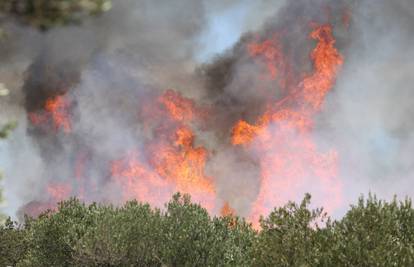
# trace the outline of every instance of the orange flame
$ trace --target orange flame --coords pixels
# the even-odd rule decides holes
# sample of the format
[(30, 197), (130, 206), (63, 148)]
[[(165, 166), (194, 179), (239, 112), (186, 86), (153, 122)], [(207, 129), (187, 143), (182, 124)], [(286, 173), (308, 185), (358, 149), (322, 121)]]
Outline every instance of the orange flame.
[(233, 129), (232, 132), (232, 143), (235, 145), (239, 145), (249, 143), (260, 133), (263, 128), (259, 125), (258, 126), (254, 125), (252, 125), (242, 120), (240, 120)]
[[(194, 103), (189, 99), (183, 97), (178, 93), (172, 90), (167, 90), (158, 100), (164, 112), (155, 111), (151, 113), (163, 117), (159, 120), (170, 127), (155, 127), (157, 131), (153, 140), (151, 140), (147, 146), (144, 157), (148, 159), (148, 167), (144, 167), (143, 163), (130, 157), (126, 167), (119, 167), (120, 162), (116, 162), (112, 167), (112, 175), (125, 177), (127, 180), (123, 182), (126, 186), (129, 193), (129, 197), (134, 197), (139, 199), (156, 203), (160, 202), (160, 198), (166, 201), (165, 197), (158, 196), (155, 200), (153, 192), (159, 190), (167, 190), (168, 192), (179, 191), (183, 193), (191, 193), (193, 200), (201, 202), (210, 211), (214, 208), (215, 189), (211, 178), (205, 175), (204, 170), (208, 154), (206, 148), (194, 146), (195, 136), (190, 127), (185, 124), (202, 115), (201, 111), (195, 107)], [(148, 114), (152, 108), (146, 107), (146, 111)], [(153, 110), (157, 106), (152, 106)]]
[(278, 69), (277, 65), (282, 62), (283, 55), (281, 52), (281, 48), (278, 42), (276, 36), (275, 38), (267, 40), (261, 43), (253, 43), (249, 44), (247, 48), (250, 55), (254, 57), (257, 56), (262, 56), (265, 62), (269, 73), (271, 78), (274, 79), (278, 76)]
[(314, 112), (319, 111), (327, 93), (333, 87), (338, 69), (343, 63), (343, 58), (339, 53), (335, 47), (335, 40), (332, 34), (332, 28), (328, 24), (315, 29), (310, 35), (311, 38), (317, 40), (318, 44), (311, 54), (311, 58), (314, 63), (315, 72), (303, 81), (303, 91), (305, 100), (312, 108), (310, 111)]
[(65, 183), (55, 183), (57, 182), (48, 184), (47, 189), (47, 193), (48, 191), (49, 195), (53, 200), (53, 202), (56, 202), (61, 201), (68, 198), (70, 195), (72, 190), (71, 186)]
[[(311, 75), (307, 75), (295, 90), (291, 90), (287, 96), (273, 105), (258, 121), (254, 126), (242, 120), (235, 125), (232, 132), (232, 144), (237, 145), (249, 145), (254, 141), (255, 147), (258, 151), (262, 172), (260, 192), (253, 206), (251, 219), (256, 224), (259, 216), (268, 212), (269, 208), (288, 199), (292, 199), (297, 191), (313, 183), (319, 183), (326, 198), (331, 198), (330, 207), (338, 205), (341, 192), (340, 184), (336, 176), (337, 172), (336, 167), (337, 155), (335, 151), (329, 151), (321, 154), (313, 140), (311, 133), (314, 115), (320, 110), (327, 94), (334, 84), (337, 71), (343, 62), (343, 58), (336, 49), (331, 26), (325, 25), (316, 28), (309, 36), (318, 42), (310, 56), (314, 63), (314, 71)], [(266, 53), (266, 50), (261, 50), (260, 53)], [(272, 59), (279, 60), (273, 56)]]
[(176, 133), (177, 138), (174, 145), (164, 144), (154, 146), (154, 149), (152, 155), (152, 161), (158, 174), (167, 179), (175, 182), (177, 190), (186, 193), (193, 193), (199, 191), (203, 191), (213, 193), (214, 189), (211, 179), (205, 176), (204, 171), (207, 155), (206, 149), (193, 146), (194, 138), (193, 133), (187, 128), (179, 128)]
[(220, 212), (221, 216), (234, 216), (236, 215), (236, 211), (232, 208), (228, 202), (225, 202)]
[(44, 110), (37, 113), (30, 113), (29, 116), (30, 121), (35, 125), (40, 125), (45, 124), (51, 122), (53, 126), (56, 131), (62, 129), (66, 133), (70, 133), (72, 129), (71, 121), (69, 113), (70, 107), (70, 102), (63, 96), (56, 96), (56, 97), (48, 99), (45, 104)]
[[(312, 134), (315, 116), (321, 111), (327, 94), (333, 87), (337, 73), (343, 63), (343, 58), (336, 48), (331, 25), (316, 26), (309, 37), (317, 42), (310, 55), (313, 65), (313, 73), (303, 73), (290, 81), (291, 70), (277, 35), (262, 42), (254, 42), (247, 46), (247, 51), (251, 57), (264, 64), (272, 80), (277, 79), (285, 95), (275, 103), (269, 101), (267, 110), (253, 123), (241, 120), (234, 125), (231, 134), (231, 143), (256, 152), (261, 163), (260, 188), (256, 201), (252, 206), (250, 219), (257, 226), (259, 215), (265, 215), (271, 208), (295, 197), (296, 193), (310, 186), (317, 186), (324, 198), (330, 200), (327, 207), (332, 209), (338, 205), (341, 197), (341, 185), (337, 177), (337, 164), (338, 156), (335, 150), (320, 151)], [(145, 140), (143, 149), (130, 152), (111, 163), (111, 178), (121, 188), (123, 200), (138, 199), (159, 207), (168, 200), (173, 192), (191, 193), (193, 199), (211, 212), (215, 209), (216, 191), (214, 180), (205, 173), (206, 165), (209, 155), (208, 150), (199, 144), (193, 126), (206, 115), (206, 109), (198, 107), (193, 101), (172, 90), (167, 90), (164, 94), (145, 106), (140, 114), (144, 114), (145, 120), (144, 125), (150, 130)], [(34, 125), (51, 126), (68, 134), (72, 131), (70, 112), (71, 105), (66, 96), (57, 96), (47, 100), (43, 111), (29, 114), (29, 118)], [(53, 201), (59, 201), (68, 197), (71, 193), (76, 192), (83, 198), (85, 191), (85, 156), (79, 155), (76, 161), (75, 179), (79, 188), (73, 191), (70, 185), (62, 183), (51, 183), (46, 190)], [(226, 201), (221, 210), (215, 210), (223, 215), (235, 215), (236, 211)]]
[(138, 199), (136, 200), (148, 202), (152, 205), (159, 206), (168, 199), (163, 196), (162, 192), (167, 185), (167, 182), (143, 164), (138, 158), (138, 153), (130, 152), (125, 158), (112, 163), (111, 172), (112, 175), (121, 187), (123, 195), (123, 200)]
[(169, 89), (159, 98), (159, 102), (163, 104), (166, 109), (173, 120), (181, 122), (190, 121), (195, 118), (195, 107), (194, 103), (190, 99), (184, 98), (178, 93), (170, 89)]

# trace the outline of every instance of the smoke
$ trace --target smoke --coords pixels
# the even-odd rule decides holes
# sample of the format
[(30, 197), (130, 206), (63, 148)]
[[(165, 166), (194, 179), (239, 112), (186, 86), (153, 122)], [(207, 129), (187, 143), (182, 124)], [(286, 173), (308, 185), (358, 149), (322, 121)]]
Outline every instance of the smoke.
[[(44, 33), (11, 22), (4, 27), (10, 36), (0, 44), (0, 52), (4, 62), (0, 67), (0, 79), (11, 91), (11, 95), (0, 100), (1, 122), (11, 119), (19, 121), (19, 127), (10, 139), (0, 144), (0, 165), (5, 173), (6, 212), (12, 216), (21, 206), (29, 203), (50, 201), (44, 189), (50, 184), (70, 183), (71, 193), (88, 201), (121, 202), (122, 198), (121, 188), (111, 178), (110, 170), (111, 162), (124, 157), (125, 153), (137, 150), (146, 167), (152, 169), (146, 153), (148, 143), (159, 135), (156, 129), (167, 123), (156, 116), (144, 119), (142, 111), (149, 103), (153, 103), (167, 89), (174, 89), (209, 110), (207, 118), (191, 125), (195, 132), (195, 146), (204, 146), (209, 153), (205, 170), (207, 176), (213, 177), (216, 189), (218, 208), (226, 201), (242, 216), (249, 216), (253, 204), (261, 193), (261, 161), (263, 156), (254, 144), (248, 149), (230, 144), (232, 127), (241, 119), (253, 124), (268, 110), (269, 105), (287, 94), (282, 88), (291, 88), (303, 79), (303, 73), (312, 73), (312, 66), (309, 56), (316, 43), (308, 38), (313, 23), (320, 25), (328, 23), (333, 26), (337, 46), (345, 60), (334, 87), (328, 95), (321, 112), (316, 115), (316, 125), (311, 134), (322, 154), (334, 148), (338, 153), (338, 176), (341, 186), (341, 203), (329, 211), (339, 215), (358, 195), (371, 191), (383, 197), (413, 195), (410, 190), (414, 164), (411, 154), (414, 145), (412, 131), (411, 81), (413, 32), (414, 5), (408, 0), (390, 1), (365, 0), (360, 2), (315, 0), (307, 1), (201, 1), (182, 0), (160, 4), (151, 1), (117, 0), (109, 13), (86, 21), (79, 27), (56, 28)], [(268, 207), (299, 199), (308, 191), (314, 195), (317, 205), (328, 205), (338, 191), (327, 191), (310, 174), (298, 184), (288, 185), (283, 181), (290, 177), (273, 177), (278, 182), (264, 185), (275, 197)], [(281, 49), (290, 66), (277, 75), (286, 77), (284, 85), (262, 76), (269, 71), (265, 63), (254, 60), (247, 52), (248, 45), (271, 37), (277, 32)], [(71, 134), (51, 130), (50, 126), (39, 127), (30, 122), (30, 114), (41, 114), (48, 100), (60, 96), (70, 102)], [(276, 137), (279, 125), (270, 125), (269, 129)], [(277, 154), (282, 149), (276, 146), (269, 150)], [(350, 26), (343, 22), (349, 11)], [(293, 135), (286, 140), (297, 138)]]
[[(11, 22), (4, 26), (7, 37), (2, 43), (2, 56), (5, 60), (0, 69), (0, 78), (11, 91), (11, 95), (2, 99), (2, 122), (9, 120), (19, 120), (19, 127), (10, 140), (2, 144), (2, 166), (6, 175), (5, 183), (7, 212), (11, 214), (20, 206), (32, 200), (47, 201), (44, 190), (45, 186), (52, 181), (57, 182), (75, 178), (74, 165), (78, 153), (85, 154), (84, 159), (89, 164), (87, 172), (91, 184), (84, 185), (95, 188), (89, 192), (88, 200), (103, 201), (106, 197), (104, 190), (108, 175), (105, 170), (109, 158), (114, 158), (120, 154), (120, 150), (130, 149), (139, 145), (140, 130), (137, 121), (131, 122), (131, 118), (136, 117), (140, 100), (143, 96), (157, 90), (162, 90), (168, 86), (177, 86), (185, 81), (191, 82), (188, 72), (192, 69), (193, 50), (197, 43), (196, 39), (206, 19), (203, 2), (177, 1), (173, 4), (155, 5), (148, 1), (137, 1), (123, 0), (114, 2), (114, 8), (106, 14), (86, 21), (80, 26), (57, 28), (44, 33)], [(56, 133), (48, 128), (33, 126), (28, 119), (27, 115), (41, 111), (49, 98), (65, 95), (72, 100), (73, 135), (69, 137), (61, 133)]]
[(363, 1), (355, 6), (353, 10), (353, 28), (350, 45), (346, 52), (346, 63), (338, 80), (335, 90), (329, 97), (325, 112), (321, 119), (326, 127), (324, 137), (329, 139), (338, 147), (341, 158), (341, 174), (348, 203), (362, 193), (373, 192), (384, 198), (391, 198), (395, 193), (400, 197), (408, 196), (413, 197), (412, 182), (414, 163), (412, 157), (413, 145), (412, 102), (411, 98), (413, 92), (412, 61), (414, 57), (411, 47), (414, 42), (413, 29), (414, 4), (410, 1)]
[[(10, 96), (2, 98), (2, 123), (9, 119), (19, 121), (19, 127), (10, 140), (2, 144), (2, 167), (5, 171), (6, 211), (12, 215), (20, 206), (30, 201), (48, 201), (44, 189), (51, 182), (57, 183), (75, 178), (74, 167), (78, 156), (87, 163), (88, 191), (88, 200), (114, 201), (119, 198), (108, 177), (108, 161), (121, 157), (126, 151), (142, 148), (143, 130), (136, 118), (141, 104), (168, 88), (174, 88), (194, 97), (199, 95), (200, 83), (193, 73), (197, 63), (196, 56), (200, 53), (202, 36), (209, 35), (210, 29), (204, 28), (216, 15), (224, 10), (232, 10), (237, 5), (242, 5), (234, 1), (215, 1), (209, 2), (179, 1), (155, 4), (150, 1), (139, 1), (123, 0), (114, 2), (114, 8), (106, 14), (83, 22), (80, 27), (76, 26), (52, 29), (45, 33), (11, 22), (4, 25), (7, 38), (0, 43), (3, 63), (0, 67), (0, 76), (11, 92)], [(73, 134), (69, 137), (63, 133), (50, 132), (50, 127), (34, 127), (27, 116), (33, 113), (41, 112), (48, 100), (63, 95), (72, 101), (71, 111)], [(247, 16), (256, 23), (255, 14)], [(244, 28), (251, 27), (252, 23), (246, 23)], [(253, 6), (261, 7), (259, 2)], [(79, 196), (81, 192), (73, 192)]]

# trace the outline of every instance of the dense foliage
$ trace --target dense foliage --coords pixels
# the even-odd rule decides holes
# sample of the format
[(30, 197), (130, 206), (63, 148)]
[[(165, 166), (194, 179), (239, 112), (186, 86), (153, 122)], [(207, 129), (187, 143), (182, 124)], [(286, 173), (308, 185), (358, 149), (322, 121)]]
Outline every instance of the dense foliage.
[(321, 209), (309, 209), (310, 195), (306, 196), (300, 204), (293, 203), (274, 209), (272, 213), (260, 221), (261, 231), (255, 231), (250, 224), (237, 217), (211, 217), (201, 206), (191, 203), (189, 196), (176, 194), (163, 210), (155, 209), (146, 204), (131, 201), (120, 207), (92, 204), (87, 206), (74, 198), (61, 203), (56, 211), (47, 211), (36, 219), (28, 218), (20, 225), (8, 219), (0, 229), (0, 266), (414, 266), (414, 211), (410, 200), (385, 202), (370, 196), (366, 199), (361, 198), (340, 221), (331, 221)]
[(10, 15), (15, 18), (24, 23), (35, 27), (44, 30), (60, 25), (74, 24), (79, 23), (88, 16), (98, 14), (106, 11), (111, 8), (111, 0), (30, 0), (0, 0), (0, 15)]
[[(0, 125), (0, 141), (3, 139), (7, 138), (11, 131), (17, 126), (16, 122), (9, 122), (4, 125)], [(0, 83), (0, 97), (5, 96), (8, 94), (8, 89), (5, 88), (3, 84)], [(0, 205), (3, 201), (3, 194), (1, 186), (0, 189)], [(0, 214), (0, 223), (3, 222), (5, 216), (1, 213)], [(2, 173), (0, 170), (0, 183), (2, 179)]]

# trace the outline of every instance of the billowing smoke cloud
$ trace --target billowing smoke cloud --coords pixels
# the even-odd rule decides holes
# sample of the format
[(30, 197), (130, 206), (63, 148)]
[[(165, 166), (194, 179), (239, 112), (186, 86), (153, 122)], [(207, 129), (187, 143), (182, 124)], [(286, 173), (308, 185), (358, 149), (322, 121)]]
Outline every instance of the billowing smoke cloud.
[[(74, 166), (78, 152), (83, 154), (86, 162), (93, 155), (88, 172), (88, 176), (96, 176), (96, 192), (88, 192), (90, 196), (89, 200), (104, 200), (105, 192), (100, 192), (104, 186), (107, 174), (104, 166), (110, 156), (114, 158), (120, 154), (119, 150), (134, 146), (139, 140), (139, 132), (131, 141), (129, 136), (139, 131), (139, 124), (133, 129), (131, 119), (137, 116), (139, 101), (133, 102), (149, 92), (164, 89), (167, 84), (175, 87), (184, 81), (192, 82), (187, 73), (192, 69), (194, 48), (197, 44), (197, 38), (207, 19), (203, 2), (177, 1), (173, 4), (157, 6), (148, 1), (134, 1), (124, 0), (115, 2), (112, 11), (97, 18), (92, 18), (79, 26), (56, 28), (44, 33), (38, 32), (30, 28), (12, 23), (5, 25), (5, 31), (9, 33), (7, 37), (2, 43), (2, 56), (7, 64), (1, 65), (1, 79), (12, 92), (9, 97), (2, 99), (2, 122), (10, 119), (19, 120), (19, 128), (12, 138), (3, 147), (2, 160), (7, 178), (5, 182), (8, 210), (14, 211), (21, 205), (33, 200), (44, 201), (47, 197), (43, 191), (46, 185), (52, 181), (66, 180), (75, 174)], [(71, 100), (74, 134), (69, 138), (63, 134), (50, 131), (50, 127), (34, 127), (28, 119), (32, 113), (41, 112), (49, 99), (67, 94)], [(86, 145), (85, 152), (78, 150)]]
[[(315, 124), (310, 134), (323, 155), (333, 149), (338, 152), (338, 184), (327, 184), (332, 187), (341, 186), (341, 191), (322, 189), (311, 173), (295, 185), (286, 185), (287, 177), (272, 177), (278, 182), (263, 184), (272, 195), (269, 205), (281, 204), (289, 199), (298, 200), (307, 191), (313, 193), (318, 205), (328, 205), (340, 193), (341, 204), (329, 211), (338, 214), (361, 193), (374, 192), (387, 197), (395, 193), (401, 196), (410, 195), (410, 179), (413, 174), (411, 123), (411, 69), (413, 55), (411, 51), (414, 7), (408, 0), (390, 2), (365, 0), (359, 3), (347, 1), (287, 1), (284, 6), (278, 1), (179, 1), (157, 4), (152, 1), (118, 0), (110, 12), (84, 22), (82, 26), (53, 29), (43, 34), (14, 23), (5, 26), (11, 35), (2, 44), (0, 52), (7, 63), (0, 66), (0, 78), (11, 90), (11, 95), (1, 100), (2, 121), (11, 118), (19, 121), (19, 127), (11, 139), (1, 145), (0, 159), (6, 175), (4, 183), (7, 200), (7, 212), (11, 214), (29, 202), (29, 209), (50, 200), (48, 186), (53, 184), (52, 195), (68, 192), (87, 201), (105, 201), (116, 203), (123, 201), (123, 188), (111, 178), (111, 164), (132, 151), (139, 151), (138, 156), (147, 170), (157, 169), (150, 152), (156, 139), (168, 139), (172, 127), (182, 127), (182, 123), (163, 118), (156, 107), (146, 114), (147, 106), (156, 106), (165, 89), (173, 89), (194, 100), (196, 106), (208, 110), (206, 118), (184, 123), (195, 132), (194, 148), (203, 147), (209, 152), (204, 173), (214, 181), (216, 199), (212, 211), (217, 214), (225, 201), (242, 216), (249, 216), (253, 204), (261, 193), (262, 156), (254, 144), (248, 147), (231, 145), (232, 128), (241, 120), (254, 125), (273, 103), (289, 94), (283, 88), (294, 88), (314, 69), (309, 56), (317, 43), (308, 37), (315, 25), (332, 24), (337, 48), (345, 58), (335, 86), (329, 93), (321, 112), (315, 115)], [(267, 77), (268, 66), (248, 53), (249, 45), (273, 38), (275, 33), (288, 66), (279, 67), (278, 77), (285, 77), (283, 84)], [(54, 128), (50, 118), (44, 119), (44, 110), (50, 100), (64, 97), (63, 111), (70, 117), (71, 135)], [(270, 124), (269, 129), (276, 137), (279, 124)], [(43, 126), (34, 125), (33, 116), (43, 122)], [(171, 193), (176, 188), (169, 185), (165, 192)], [(223, 54), (213, 55), (223, 49), (227, 49)], [(277, 155), (279, 147), (270, 149)], [(241, 36), (233, 47), (228, 47)]]
[(341, 173), (344, 184), (345, 194), (348, 200), (354, 199), (359, 195), (370, 191), (384, 198), (390, 198), (396, 194), (400, 197), (408, 196), (413, 197), (413, 171), (414, 163), (412, 155), (413, 151), (412, 97), (413, 92), (412, 61), (414, 57), (411, 47), (414, 43), (413, 31), (414, 5), (411, 1), (363, 1), (357, 4), (352, 11), (353, 15), (353, 27), (351, 39), (351, 43), (346, 52), (346, 63), (337, 83), (335, 90), (329, 97), (324, 115), (320, 118), (325, 126), (327, 135), (322, 135), (337, 146), (341, 159)]

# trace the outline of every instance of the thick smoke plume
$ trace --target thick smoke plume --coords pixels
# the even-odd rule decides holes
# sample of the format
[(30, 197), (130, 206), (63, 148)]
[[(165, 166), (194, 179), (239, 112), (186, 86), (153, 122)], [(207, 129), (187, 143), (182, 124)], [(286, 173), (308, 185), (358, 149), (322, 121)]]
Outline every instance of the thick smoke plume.
[[(97, 18), (92, 18), (79, 27), (56, 28), (44, 33), (11, 22), (4, 27), (10, 36), (2, 42), (0, 52), (4, 62), (0, 67), (0, 80), (12, 91), (9, 97), (0, 100), (1, 120), (16, 119), (20, 125), (11, 139), (1, 145), (0, 165), (5, 171), (6, 211), (11, 215), (18, 210), (35, 214), (46, 208), (53, 208), (56, 201), (74, 195), (87, 202), (94, 201), (119, 203), (127, 199), (136, 198), (160, 206), (177, 190), (190, 193), (213, 214), (234, 212), (257, 220), (257, 212), (268, 212), (271, 207), (302, 197), (305, 192), (313, 193), (317, 205), (324, 205), (331, 213), (338, 214), (358, 195), (370, 191), (388, 197), (394, 194), (410, 196), (414, 166), (411, 155), (413, 144), (410, 103), (412, 58), (414, 4), (407, 0), (390, 1), (288, 1), (283, 5), (278, 1), (223, 1), (177, 1), (161, 4), (150, 1), (116, 0), (111, 11)], [(232, 16), (231, 10), (245, 10), (243, 34), (235, 46), (200, 63), (200, 54), (216, 44), (214, 39), (207, 39), (211, 18), (227, 12)], [(326, 71), (319, 71), (311, 56), (318, 44), (333, 51), (333, 86), (328, 86), (320, 108), (307, 103), (307, 94), (297, 98), (310, 82), (327, 75)], [(297, 130), (285, 129), (292, 119), (277, 119), (282, 110), (298, 113), (313, 124)], [(251, 141), (234, 142), (237, 125), (249, 125), (254, 133)], [(274, 138), (269, 141), (257, 128), (262, 128)], [(262, 122), (267, 113), (274, 118), (267, 123)]]

